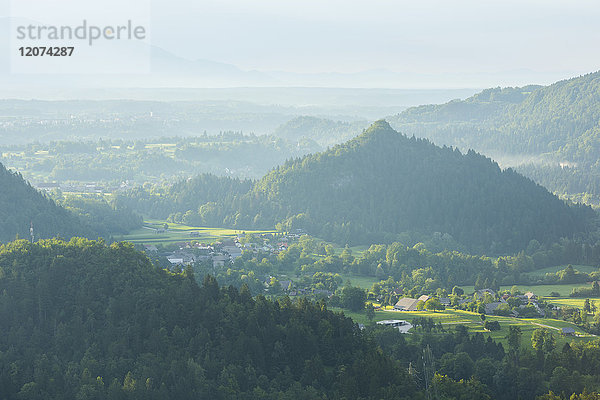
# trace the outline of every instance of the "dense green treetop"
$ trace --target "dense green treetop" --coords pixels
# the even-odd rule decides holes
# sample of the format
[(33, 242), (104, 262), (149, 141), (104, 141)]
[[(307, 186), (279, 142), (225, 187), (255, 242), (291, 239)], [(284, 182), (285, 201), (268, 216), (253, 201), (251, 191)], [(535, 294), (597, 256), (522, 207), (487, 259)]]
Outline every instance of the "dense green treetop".
[(390, 123), (404, 132), (426, 137), (441, 145), (454, 145), (463, 148), (473, 148), (484, 152), (535, 155), (552, 152), (566, 160), (584, 162), (597, 161), (598, 155), (600, 108), (600, 71), (582, 76), (557, 82), (548, 86), (528, 86), (520, 88), (500, 88), (488, 89), (463, 101), (453, 101), (445, 104), (414, 107), (390, 118)]
[(124, 207), (118, 208), (101, 197), (86, 197), (64, 196), (60, 193), (55, 195), (57, 202), (49, 196), (38, 191), (34, 188), (17, 173), (7, 170), (0, 162), (0, 241), (14, 240), (16, 236), (23, 238), (30, 238), (30, 228), (33, 223), (34, 239), (46, 238), (57, 236), (68, 238), (77, 235), (95, 238), (100, 236), (107, 237), (116, 233), (125, 233), (142, 225), (141, 218)]
[[(388, 119), (395, 128), (409, 135), (428, 138), (437, 144), (456, 146), (462, 149), (475, 149), (493, 157), (507, 165), (518, 166), (523, 165), (522, 171), (551, 190), (566, 195), (589, 193), (595, 196), (593, 200), (598, 204), (600, 197), (599, 163), (600, 158), (600, 71), (571, 79), (560, 81), (548, 86), (528, 86), (520, 88), (499, 88), (487, 89), (463, 101), (457, 100), (444, 104), (413, 107)], [(562, 171), (566, 166), (569, 171)]]
[(215, 279), (207, 275), (199, 288), (191, 269), (177, 276), (153, 266), (145, 256), (123, 242), (107, 246), (101, 242), (75, 238), (68, 242), (56, 239), (32, 243), (22, 240), (0, 246), (0, 319), (3, 325), (0, 340), (0, 391), (3, 399), (169, 399), (231, 399), (331, 398), (366, 399), (412, 399), (417, 389), (404, 368), (377, 349), (348, 317), (328, 311), (324, 305), (303, 300), (293, 304), (288, 298), (275, 303), (260, 296), (253, 298), (247, 288), (219, 287)]
[(69, 238), (75, 234), (85, 234), (90, 233), (81, 224), (78, 218), (59, 206), (53, 201), (36, 190), (18, 174), (5, 169), (0, 163), (0, 241), (6, 241), (13, 240), (17, 234), (22, 238), (29, 238), (31, 222), (34, 226), (34, 233), (37, 238), (45, 238), (58, 235)]

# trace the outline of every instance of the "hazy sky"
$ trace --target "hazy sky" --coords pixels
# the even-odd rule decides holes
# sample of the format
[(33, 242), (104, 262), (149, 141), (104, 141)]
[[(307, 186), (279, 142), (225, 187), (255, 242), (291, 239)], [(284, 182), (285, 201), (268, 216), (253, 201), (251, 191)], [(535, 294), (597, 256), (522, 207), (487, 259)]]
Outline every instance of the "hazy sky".
[[(127, 18), (150, 14), (150, 35), (152, 44), (187, 60), (206, 60), (231, 64), (243, 70), (280, 71), (320, 75), (300, 77), (270, 74), (283, 84), (316, 86), (329, 85), (327, 73), (351, 73), (363, 71), (376, 71), (369, 75), (332, 77), (331, 84), (352, 87), (468, 87), (511, 86), (531, 83), (546, 84), (600, 69), (600, 2), (596, 0), (503, 0), (497, 1), (475, 0), (252, 0), (124, 0), (120, 2), (111, 0), (117, 8), (105, 11), (112, 17)], [(46, 2), (61, 15), (66, 15), (76, 6), (109, 8), (106, 1), (88, 0), (54, 0)], [(22, 5), (38, 0), (11, 0)], [(0, 0), (0, 8), (5, 9), (10, 0)], [(243, 79), (230, 85), (246, 85)], [(89, 11), (90, 17), (97, 16), (97, 12)], [(226, 80), (215, 85), (228, 85)], [(387, 74), (382, 71), (391, 71), (399, 74)]]
[(278, 70), (305, 72), (351, 72), (369, 69), (388, 69), (393, 71), (448, 72), (452, 73), (527, 69), (537, 71), (591, 72), (600, 67), (600, 4), (597, 0), (553, 1), (504, 0), (500, 1), (370, 0), (307, 0), (297, 1), (275, 0), (154, 0), (152, 4), (152, 43), (187, 58), (216, 60), (233, 64), (245, 69)]

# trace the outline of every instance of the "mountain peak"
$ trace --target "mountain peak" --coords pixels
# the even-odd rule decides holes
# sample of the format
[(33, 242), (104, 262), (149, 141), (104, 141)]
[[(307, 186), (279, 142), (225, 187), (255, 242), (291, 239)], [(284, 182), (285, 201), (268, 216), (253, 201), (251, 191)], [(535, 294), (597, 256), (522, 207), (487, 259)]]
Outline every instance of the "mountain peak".
[(374, 133), (382, 131), (387, 131), (397, 133), (390, 125), (385, 119), (381, 119), (374, 122), (366, 130), (365, 133)]
[(493, 161), (472, 152), (464, 155), (449, 148), (441, 148), (423, 140), (412, 140), (394, 130), (385, 120), (378, 120), (355, 139), (322, 152), (289, 162), (267, 175), (238, 202), (243, 205), (231, 210), (238, 224), (246, 226), (266, 227), (278, 224), (285, 230), (300, 228), (333, 242), (361, 244), (396, 240), (400, 237), (428, 237), (437, 233), (445, 234), (455, 242), (471, 250), (498, 253), (519, 251), (521, 244), (535, 239), (542, 243), (548, 243), (584, 230), (590, 209), (572, 209), (551, 193), (522, 176), (511, 171), (501, 171)]

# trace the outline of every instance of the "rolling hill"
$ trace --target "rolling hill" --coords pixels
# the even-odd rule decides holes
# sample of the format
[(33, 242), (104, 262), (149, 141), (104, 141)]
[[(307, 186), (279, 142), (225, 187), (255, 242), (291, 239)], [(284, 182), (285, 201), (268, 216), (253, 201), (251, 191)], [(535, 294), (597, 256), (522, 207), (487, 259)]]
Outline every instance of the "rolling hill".
[(462, 101), (456, 100), (444, 104), (413, 107), (387, 119), (392, 126), (408, 135), (427, 138), (437, 144), (455, 146), (463, 150), (471, 148), (484, 153), (501, 162), (505, 166), (521, 167), (521, 171), (552, 191), (562, 194), (573, 194), (586, 192), (600, 198), (600, 71), (558, 82), (548, 86), (528, 86), (520, 88), (498, 88), (488, 89)]
[(216, 213), (226, 224), (242, 227), (272, 227), (279, 223), (281, 229), (303, 228), (313, 234), (341, 243), (370, 243), (393, 240), (430, 235), (445, 235), (473, 251), (495, 252), (518, 251), (534, 239), (546, 243), (584, 231), (595, 215), (590, 208), (579, 206), (570, 207), (545, 189), (512, 170), (503, 170), (491, 160), (472, 151), (463, 154), (454, 148), (441, 148), (424, 139), (409, 138), (393, 130), (386, 121), (378, 121), (356, 138), (324, 152), (293, 160), (274, 170), (253, 185), (249, 192), (217, 207), (205, 217), (214, 219)]
[(437, 144), (472, 148), (487, 153), (500, 153), (516, 155), (545, 155), (572, 162), (582, 162), (597, 161), (599, 153), (597, 145), (600, 139), (600, 71), (545, 86), (528, 86), (520, 88), (496, 88), (488, 89), (462, 101), (456, 100), (440, 105), (429, 105), (410, 108), (399, 114), (388, 118), (391, 125), (407, 134), (428, 138)]

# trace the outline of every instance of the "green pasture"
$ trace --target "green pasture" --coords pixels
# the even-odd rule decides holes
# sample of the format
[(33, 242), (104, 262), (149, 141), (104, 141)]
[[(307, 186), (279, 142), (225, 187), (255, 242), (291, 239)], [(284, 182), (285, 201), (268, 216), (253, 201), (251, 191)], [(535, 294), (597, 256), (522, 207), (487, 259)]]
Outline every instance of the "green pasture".
[(353, 286), (357, 286), (363, 289), (370, 289), (374, 283), (381, 281), (374, 277), (362, 276), (346, 274), (339, 274), (343, 280), (342, 286), (348, 279)]
[[(539, 296), (543, 296), (545, 297), (550, 295), (550, 293), (555, 292), (559, 293), (561, 297), (566, 297), (571, 293), (573, 288), (589, 287), (591, 286), (584, 283), (578, 283), (576, 284), (564, 284), (542, 285), (516, 285), (519, 290), (523, 293), (530, 291)], [(466, 293), (474, 293), (474, 286), (460, 286)], [(500, 286), (501, 291), (507, 290), (511, 290), (512, 285)]]
[[(370, 246), (368, 245), (360, 245), (356, 246), (348, 246), (351, 251), (353, 256), (356, 257), (360, 257), (364, 251), (365, 252)], [(333, 244), (335, 250), (335, 254), (339, 256), (345, 248), (345, 246), (340, 246)]]
[[(586, 298), (564, 298), (546, 298), (545, 300), (550, 303), (555, 304), (558, 306), (562, 306), (575, 307), (582, 309)], [(600, 298), (589, 298), (591, 302), (595, 302), (596, 306), (599, 307), (600, 305)]]
[[(201, 242), (211, 242), (225, 238), (232, 238), (243, 232), (260, 234), (263, 233), (273, 233), (277, 231), (258, 231), (208, 227), (198, 227), (181, 224), (167, 222), (162, 220), (145, 220), (144, 227), (133, 231), (126, 235), (116, 236), (115, 239), (121, 241), (127, 241), (138, 244), (168, 244), (180, 242), (188, 242), (193, 240)], [(168, 230), (161, 232), (157, 232), (163, 229), (164, 223), (168, 223)], [(200, 236), (191, 236), (191, 232), (198, 232)]]
[[(411, 311), (407, 312), (391, 311), (376, 311), (373, 322), (389, 319), (398, 319), (410, 321), (418, 317), (424, 317), (431, 318), (449, 329), (460, 324), (466, 326), (471, 333), (481, 332), (486, 337), (490, 336), (496, 341), (507, 345), (506, 337), (510, 326), (519, 326), (523, 334), (521, 343), (526, 347), (531, 347), (531, 337), (534, 330), (541, 328), (549, 329), (554, 333), (557, 340), (557, 349), (567, 342), (596, 340), (596, 336), (585, 333), (574, 324), (562, 320), (538, 318), (518, 318), (498, 316), (486, 316), (486, 320), (499, 322), (501, 330), (492, 332), (486, 331), (479, 314), (460, 310), (449, 309), (442, 311), (435, 312), (429, 311)], [(333, 311), (342, 312), (347, 316), (352, 318), (355, 322), (367, 325), (370, 323), (365, 313), (357, 313), (332, 307)], [(563, 327), (571, 327), (575, 329), (577, 336), (573, 337), (561, 336), (560, 331)]]

